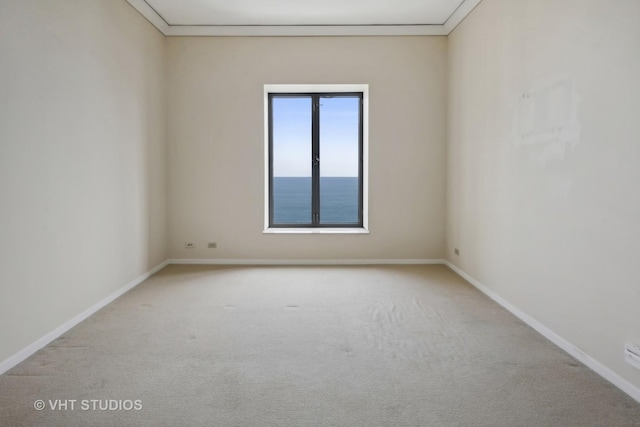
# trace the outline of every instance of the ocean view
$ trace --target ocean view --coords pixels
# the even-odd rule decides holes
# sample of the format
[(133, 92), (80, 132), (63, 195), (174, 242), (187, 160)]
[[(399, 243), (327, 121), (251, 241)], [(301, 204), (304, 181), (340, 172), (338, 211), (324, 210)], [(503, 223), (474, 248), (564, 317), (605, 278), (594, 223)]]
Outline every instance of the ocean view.
[[(353, 224), (359, 222), (358, 213), (359, 190), (357, 177), (320, 177), (320, 224)], [(311, 177), (273, 177), (274, 216), (273, 220), (274, 224), (311, 224)]]

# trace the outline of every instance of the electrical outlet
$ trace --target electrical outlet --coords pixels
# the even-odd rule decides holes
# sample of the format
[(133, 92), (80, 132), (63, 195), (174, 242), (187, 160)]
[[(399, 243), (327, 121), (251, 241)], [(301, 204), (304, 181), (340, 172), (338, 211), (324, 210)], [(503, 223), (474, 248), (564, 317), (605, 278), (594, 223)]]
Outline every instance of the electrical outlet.
[(208, 248), (212, 249), (217, 248), (217, 243), (215, 242), (209, 242), (208, 244)]
[(454, 254), (458, 256), (459, 256), (459, 250), (458, 248), (454, 248)]
[(196, 247), (195, 244), (196, 243), (190, 242), (186, 242), (185, 244), (185, 248), (190, 249), (192, 249)]
[(625, 346), (625, 359), (628, 363), (637, 368), (640, 369), (640, 345), (635, 345), (628, 342)]

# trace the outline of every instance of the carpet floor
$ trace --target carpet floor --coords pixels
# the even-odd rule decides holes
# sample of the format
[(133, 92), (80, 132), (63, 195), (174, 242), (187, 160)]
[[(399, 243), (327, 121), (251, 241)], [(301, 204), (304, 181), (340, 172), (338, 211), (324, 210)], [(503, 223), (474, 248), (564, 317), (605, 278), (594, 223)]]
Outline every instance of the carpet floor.
[(280, 267), (221, 267), (172, 265), (162, 270), (0, 377), (0, 426), (479, 426), (640, 426), (640, 404), (545, 339), (444, 266)]

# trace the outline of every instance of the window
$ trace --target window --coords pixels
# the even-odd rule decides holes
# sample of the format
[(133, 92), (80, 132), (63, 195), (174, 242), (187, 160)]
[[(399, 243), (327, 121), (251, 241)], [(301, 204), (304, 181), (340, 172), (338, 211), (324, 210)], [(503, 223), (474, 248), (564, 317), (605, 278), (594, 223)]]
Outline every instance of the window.
[(366, 138), (367, 96), (366, 85), (269, 85), (265, 87), (266, 139), (265, 232), (367, 232), (367, 179), (366, 163), (367, 149)]

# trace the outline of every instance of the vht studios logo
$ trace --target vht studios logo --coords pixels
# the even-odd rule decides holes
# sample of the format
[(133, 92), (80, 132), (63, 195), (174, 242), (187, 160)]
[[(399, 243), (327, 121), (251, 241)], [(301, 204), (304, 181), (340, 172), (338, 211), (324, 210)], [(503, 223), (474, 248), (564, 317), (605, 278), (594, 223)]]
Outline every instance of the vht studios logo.
[(89, 411), (138, 411), (143, 409), (142, 400), (92, 399), (51, 399), (47, 400), (36, 400), (33, 405), (36, 410), (41, 411), (46, 409), (54, 411), (72, 411), (76, 410)]

